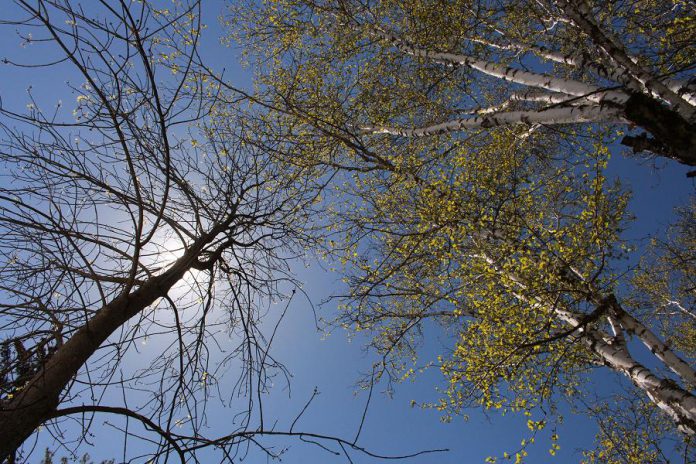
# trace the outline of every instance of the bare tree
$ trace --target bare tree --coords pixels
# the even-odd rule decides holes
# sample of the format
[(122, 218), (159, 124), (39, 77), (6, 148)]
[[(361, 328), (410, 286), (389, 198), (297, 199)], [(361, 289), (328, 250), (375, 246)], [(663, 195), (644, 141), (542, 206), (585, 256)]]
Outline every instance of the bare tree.
[[(67, 415), (75, 418), (83, 431), (89, 429), (94, 414), (117, 414), (131, 418), (159, 436), (151, 458), (175, 453), (182, 462), (199, 448), (218, 447), (230, 459), (239, 444), (256, 442), (254, 437), (266, 433), (260, 399), (270, 371), (284, 372), (268, 351), (272, 337), (266, 340), (258, 325), (267, 303), (294, 292), (288, 262), (310, 239), (301, 231), (308, 221), (315, 190), (300, 170), (280, 169), (267, 154), (244, 142), (250, 128), (220, 105), (219, 90), (198, 74), (194, 65), (201, 30), (198, 0), (159, 11), (146, 2), (103, 1), (77, 6), (65, 1), (15, 1), (2, 24), (32, 47), (44, 47), (40, 53), (23, 53), (18, 60), (6, 59), (6, 64), (76, 79), (66, 89), (75, 101), (48, 109), (31, 89), (26, 110), (2, 106), (0, 154), (3, 172), (0, 187), (0, 334), (1, 344), (0, 461), (21, 459), (20, 445), (41, 425), (49, 422), (52, 433), (59, 433)], [(213, 389), (248, 397), (248, 407), (223, 438), (204, 438), (206, 400)], [(157, 335), (164, 346), (150, 364), (129, 372), (122, 362), (142, 340)], [(138, 410), (104, 403), (104, 395), (112, 390), (141, 395), (145, 384), (150, 406)], [(239, 378), (230, 389), (217, 382), (229, 366), (238, 368)], [(183, 416), (186, 428), (172, 432)], [(30, 61), (35, 56), (46, 57), (45, 63)], [(215, 347), (224, 338), (226, 351)]]

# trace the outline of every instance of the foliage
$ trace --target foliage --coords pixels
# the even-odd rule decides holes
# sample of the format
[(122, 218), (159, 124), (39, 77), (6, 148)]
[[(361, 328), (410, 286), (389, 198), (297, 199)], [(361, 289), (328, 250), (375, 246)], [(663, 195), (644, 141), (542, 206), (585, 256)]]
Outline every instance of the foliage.
[[(593, 464), (597, 463), (618, 464), (652, 462), (650, 463), (694, 462), (696, 450), (688, 437), (685, 444), (680, 443), (680, 438), (664, 433), (671, 427), (664, 416), (658, 412), (650, 402), (634, 395), (629, 391), (619, 391), (607, 401), (597, 401), (593, 404), (585, 403), (589, 412), (597, 421), (596, 448), (583, 452), (582, 464)], [(631, 407), (622, 407), (629, 403)]]
[(696, 206), (693, 202), (679, 211), (679, 220), (670, 230), (667, 239), (653, 239), (650, 250), (643, 259), (632, 282), (636, 289), (634, 306), (643, 309), (660, 329), (665, 339), (691, 358), (696, 359)]
[[(329, 248), (345, 265), (349, 289), (339, 323), (350, 330), (370, 332), (372, 345), (383, 357), (380, 373), (396, 380), (412, 377), (422, 365), (438, 365), (447, 381), (444, 397), (432, 404), (450, 415), (473, 405), (504, 412), (545, 413), (547, 418), (530, 418), (533, 431), (554, 419), (555, 402), (562, 395), (581, 405), (594, 368), (604, 365), (631, 381), (634, 396), (648, 401), (640, 407), (630, 400), (621, 404), (646, 420), (658, 409), (666, 414), (664, 433), (688, 448), (694, 429), (694, 368), (653, 333), (659, 311), (652, 303), (656, 289), (640, 288), (640, 270), (632, 288), (625, 259), (632, 245), (623, 241), (623, 230), (629, 226), (628, 193), (605, 177), (610, 145), (626, 132), (623, 144), (691, 164), (693, 142), (675, 146), (677, 125), (693, 132), (693, 94), (688, 83), (693, 71), (693, 20), (685, 2), (589, 2), (371, 1), (366, 2), (281, 0), (250, 3), (233, 8), (228, 18), (232, 38), (242, 43), (256, 65), (260, 82), (258, 102), (270, 111), (259, 130), (286, 141), (280, 147), (289, 164), (316, 168), (337, 179)], [(441, 357), (419, 361), (418, 344), (434, 324), (446, 334)], [(694, 265), (687, 261), (674, 269), (668, 254), (658, 260), (664, 268), (688, 277)], [(647, 345), (656, 358), (642, 365), (634, 339)], [(688, 355), (689, 324), (675, 345)], [(634, 136), (626, 121), (648, 132)], [(524, 449), (505, 458), (523, 460)], [(677, 325), (679, 319), (665, 315), (662, 320)], [(671, 289), (675, 281), (663, 273)]]
[[(272, 459), (282, 456), (259, 442), (263, 436), (296, 436), (324, 448), (324, 441), (372, 455), (356, 443), (324, 435), (269, 429), (260, 399), (274, 375), (289, 375), (269, 352), (275, 331), (267, 338), (260, 324), (271, 303), (291, 298), (296, 284), (288, 263), (312, 248), (323, 249), (315, 234), (318, 221), (326, 235), (325, 252), (343, 263), (348, 288), (336, 324), (369, 335), (369, 344), (381, 357), (370, 380), (403, 381), (430, 365), (440, 370), (445, 388), (431, 404), (447, 418), (469, 407), (526, 415), (530, 435), (501, 459), (522, 463), (537, 434), (551, 429), (549, 454), (559, 451), (557, 404), (563, 397), (598, 421), (597, 448), (585, 452), (586, 462), (665, 461), (666, 444), (691, 459), (696, 428), (696, 373), (687, 356), (694, 356), (694, 209), (686, 211), (667, 239), (657, 237), (632, 276), (624, 229), (630, 225), (629, 193), (605, 174), (614, 141), (640, 151), (696, 166), (696, 97), (693, 86), (695, 22), (687, 0), (618, 2), (524, 1), (263, 0), (234, 3), (226, 19), (231, 40), (242, 41), (258, 72), (257, 91), (253, 95), (235, 88), (200, 59), (200, 1), (176, 2), (164, 10), (149, 2), (125, 1), (76, 7), (66, 0), (14, 1), (17, 16), (0, 23), (17, 31), (26, 46), (44, 45), (48, 51), (5, 60), (8, 66), (71, 70), (72, 105), (54, 104), (29, 89), (26, 107), (1, 106), (0, 261), (0, 459), (24, 459), (22, 443), (45, 424), (62, 438), (67, 416), (81, 422), (83, 433), (61, 444), (79, 446), (97, 414), (117, 415), (139, 423), (140, 430), (125, 429), (123, 440), (139, 439), (143, 430), (155, 435), (147, 460), (192, 459), (210, 447), (232, 462), (255, 446)], [(206, 409), (211, 398), (248, 398), (230, 431), (208, 438)], [(601, 366), (622, 378), (627, 395), (590, 402), (593, 372)], [(161, 341), (145, 367), (124, 373), (125, 360), (152, 337)], [(444, 336), (439, 357), (422, 360), (419, 347), (433, 328)], [(104, 403), (113, 391), (123, 396), (123, 406)], [(645, 344), (653, 357), (644, 362), (637, 342)], [(126, 405), (145, 398), (148, 408), (130, 409)], [(234, 367), (240, 376), (232, 382), (223, 375)], [(335, 189), (322, 200), (320, 193), (329, 183)], [(319, 204), (330, 214), (317, 221)], [(237, 342), (223, 351), (221, 339)]]
[(259, 81), (268, 87), (267, 102), (288, 112), (325, 134), (336, 134), (354, 143), (356, 135), (364, 145), (371, 134), (387, 134), (397, 137), (436, 137), (452, 132), (471, 132), (501, 125), (554, 125), (589, 122), (615, 123), (640, 127), (648, 131), (622, 140), (636, 152), (647, 150), (694, 166), (690, 149), (695, 97), (688, 81), (693, 69), (693, 28), (689, 10), (684, 2), (611, 2), (611, 7), (580, 2), (488, 2), (472, 1), (414, 2), (366, 1), (309, 2), (285, 0), (238, 4), (227, 17), (232, 37), (243, 42), (261, 70)]

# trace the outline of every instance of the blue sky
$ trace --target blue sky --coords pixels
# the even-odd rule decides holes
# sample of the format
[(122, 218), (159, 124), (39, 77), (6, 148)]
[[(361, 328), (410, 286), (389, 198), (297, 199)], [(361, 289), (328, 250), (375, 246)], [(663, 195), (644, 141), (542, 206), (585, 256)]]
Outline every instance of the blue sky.
[[(292, 374), (290, 389), (280, 380), (264, 400), (265, 424), (277, 422), (276, 430), (287, 430), (317, 387), (319, 394), (296, 424), (295, 430), (330, 435), (352, 440), (357, 431), (368, 395), (355, 387), (360, 375), (369, 372), (374, 356), (363, 351), (360, 335), (351, 340), (339, 329), (329, 335), (315, 330), (314, 310), (307, 299), (299, 295), (294, 298), (276, 337), (273, 350)], [(396, 385), (393, 396), (385, 394), (386, 384), (376, 384), (358, 444), (377, 454), (399, 455), (432, 449), (449, 448), (450, 452), (425, 455), (404, 461), (410, 463), (480, 463), (488, 456), (514, 450), (528, 434), (525, 416), (486, 415), (476, 410), (468, 411), (469, 419), (456, 418), (449, 424), (442, 423), (438, 411), (410, 407), (411, 399), (421, 403), (435, 400), (443, 380), (437, 371), (429, 371), (410, 382)], [(685, 177), (686, 169), (671, 162), (658, 162), (656, 168), (649, 162), (623, 157), (621, 147), (615, 145), (609, 171), (634, 191), (631, 209), (638, 217), (628, 232), (632, 238), (644, 238), (669, 224), (673, 218), (673, 206), (686, 204), (694, 192), (694, 181)], [(26, 90), (31, 86), (38, 101), (47, 106), (62, 100), (69, 109), (75, 98), (63, 85), (66, 80), (76, 79), (64, 65), (50, 71), (27, 69), (22, 70), (0, 66), (0, 96), (5, 107), (22, 109), (30, 102)], [(539, 445), (531, 448), (528, 462), (577, 462), (581, 458), (578, 450), (591, 445), (596, 429), (588, 419), (574, 415), (565, 407), (566, 422), (559, 431), (561, 450), (554, 459), (547, 453), (548, 441), (539, 440)], [(205, 8), (204, 22), (209, 25), (202, 53), (216, 69), (226, 68), (226, 77), (237, 85), (250, 87), (250, 72), (240, 67), (238, 53), (218, 44), (216, 38), (222, 33), (215, 19), (221, 11), (221, 1)], [(341, 276), (327, 271), (332, 263), (318, 263), (309, 258), (309, 268), (298, 262), (295, 270), (319, 316), (330, 319), (335, 310), (335, 302), (318, 304), (342, 289)], [(98, 416), (91, 431), (94, 435), (80, 451), (89, 453), (94, 459), (122, 458), (124, 451), (118, 428), (126, 425), (121, 418)], [(289, 447), (283, 456), (283, 463), (302, 463), (347, 462), (345, 457), (334, 455), (319, 447), (293, 439), (268, 440), (262, 442), (277, 449)], [(41, 58), (36, 45), (23, 45), (11, 26), (0, 27), (0, 56)], [(224, 435), (231, 425), (232, 418), (245, 401), (241, 399), (228, 407), (211, 405), (207, 415), (214, 435)], [(157, 340), (153, 340), (139, 347), (140, 353), (129, 360), (133, 365), (157, 355)], [(436, 334), (433, 330), (423, 351), (425, 359), (439, 350)], [(48, 434), (42, 431), (38, 436), (37, 450), (55, 446)], [(265, 455), (257, 449), (251, 449), (245, 462), (267, 462)], [(599, 384), (612, 385), (617, 377), (600, 372), (593, 380)], [(380, 462), (352, 451), (351, 457), (355, 463)], [(135, 456), (143, 444), (130, 443), (124, 454), (129, 458)], [(271, 331), (278, 313), (272, 310), (264, 330)], [(120, 397), (105, 397), (105, 403), (118, 404)], [(330, 449), (339, 450), (334, 444), (326, 443)], [(31, 462), (40, 461), (40, 451)]]

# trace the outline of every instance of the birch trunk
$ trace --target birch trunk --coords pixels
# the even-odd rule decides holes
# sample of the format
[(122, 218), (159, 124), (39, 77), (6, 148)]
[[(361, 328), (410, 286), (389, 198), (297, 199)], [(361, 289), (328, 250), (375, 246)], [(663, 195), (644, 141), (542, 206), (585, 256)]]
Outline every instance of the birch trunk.
[[(604, 365), (627, 376), (636, 387), (641, 390), (662, 410), (674, 421), (680, 431), (689, 435), (696, 435), (696, 397), (672, 381), (660, 378), (647, 368), (633, 358), (625, 344), (591, 326), (588, 322), (588, 316), (559, 306), (556, 302), (547, 302), (537, 297), (530, 298), (513, 290), (513, 296), (526, 303), (549, 309), (562, 321), (578, 332), (578, 338), (585, 343)], [(497, 272), (521, 290), (528, 288), (521, 279), (508, 271), (503, 270), (490, 256), (484, 254), (476, 256), (483, 259)], [(610, 309), (611, 302), (604, 300), (597, 306), (594, 317), (599, 316)]]
[[(609, 67), (595, 61), (587, 53), (563, 54), (542, 46), (515, 44), (502, 45), (489, 40), (476, 37), (465, 37), (464, 40), (501, 50), (532, 53), (539, 58), (549, 61), (569, 66), (579, 70), (590, 70), (600, 77), (622, 84), (626, 89), (639, 92), (645, 90), (643, 86), (615, 67)], [(683, 83), (669, 80), (662, 80), (663, 84), (671, 91), (678, 95), (691, 105), (696, 105), (696, 96), (689, 92)], [(659, 94), (653, 91), (653, 96), (659, 98)], [(565, 22), (572, 22), (570, 19)]]
[(540, 91), (536, 89), (530, 89), (523, 92), (515, 92), (510, 97), (510, 101), (517, 101), (538, 102), (550, 105), (556, 105), (566, 103), (571, 104), (587, 104), (587, 100), (578, 98), (570, 95), (558, 93)]
[(576, 65), (573, 55), (560, 53), (541, 46), (513, 44), (503, 45), (487, 40), (474, 37), (465, 37), (464, 40), (485, 45), (500, 50), (524, 52), (530, 52), (534, 54), (538, 57), (546, 60), (575, 67)]
[[(588, 54), (584, 53), (564, 55), (550, 50), (544, 47), (513, 45), (506, 46), (495, 44), (486, 40), (471, 39), (467, 38), (468, 40), (504, 50), (514, 50), (530, 52), (539, 57), (546, 60), (572, 67), (576, 69), (587, 69), (593, 72), (598, 76), (604, 79), (614, 81), (622, 85), (627, 89), (637, 92), (641, 92), (646, 90), (634, 80), (630, 79), (622, 72), (604, 65), (593, 60)], [(661, 82), (670, 90), (681, 97), (692, 106), (696, 105), (696, 96), (689, 91), (687, 84), (681, 82), (664, 79)], [(660, 95), (656, 92), (652, 92), (653, 97), (660, 98)]]
[(590, 293), (590, 301), (597, 305), (609, 303), (610, 321), (613, 325), (614, 320), (619, 324), (621, 328), (638, 337), (645, 346), (666, 366), (680, 377), (684, 383), (692, 388), (696, 387), (696, 371), (686, 362), (682, 359), (665, 343), (647, 327), (635, 318), (621, 306), (613, 294), (604, 296), (575, 269), (568, 267), (569, 273), (564, 273), (569, 286), (580, 285), (587, 288)]
[(490, 41), (477, 38), (466, 38), (465, 40), (486, 45), (492, 48), (531, 53), (542, 59), (572, 67), (579, 70), (585, 69), (590, 70), (601, 77), (619, 82), (628, 88), (633, 90), (640, 91), (641, 87), (618, 71), (609, 68), (591, 59), (585, 54), (563, 54), (540, 46), (512, 44), (508, 45), (500, 45)]
[(625, 104), (624, 114), (627, 119), (651, 133), (655, 138), (658, 146), (652, 150), (662, 155), (676, 160), (683, 164), (696, 167), (696, 124), (690, 123), (651, 97), (637, 93), (632, 95)]
[(613, 306), (619, 322), (624, 329), (638, 337), (649, 350), (659, 359), (674, 372), (688, 385), (696, 388), (696, 372), (692, 367), (673, 352), (668, 345), (664, 342), (648, 328), (618, 305)]
[(361, 128), (361, 134), (365, 135), (378, 134), (386, 134), (405, 137), (423, 137), (459, 131), (466, 129), (486, 128), (524, 124), (528, 125), (537, 124), (554, 125), (596, 122), (615, 123), (626, 122), (621, 119), (621, 111), (615, 108), (594, 106), (580, 106), (560, 107), (536, 111), (515, 111), (478, 115), (437, 124), (416, 128), (401, 128), (381, 126), (369, 126)]
[(507, 81), (527, 86), (548, 90), (578, 97), (585, 97), (589, 100), (596, 103), (611, 102), (619, 104), (623, 103), (628, 99), (628, 95), (621, 91), (604, 91), (599, 87), (574, 80), (554, 77), (544, 74), (521, 70), (482, 60), (466, 55), (434, 51), (419, 47), (387, 32), (377, 31), (376, 35), (388, 41), (400, 50), (413, 56), (425, 58), (429, 60), (450, 66), (462, 66), (474, 69), (487, 75)]
[[(608, 337), (598, 330), (583, 324), (583, 316), (554, 305), (545, 305), (551, 307), (558, 318), (573, 327), (577, 327), (580, 334), (580, 338), (597, 357), (608, 367), (624, 374), (634, 385), (645, 393), (650, 399), (654, 403), (674, 421), (680, 431), (689, 435), (696, 435), (696, 397), (673, 382), (659, 377), (632, 357), (622, 338)], [(609, 343), (606, 339), (613, 339), (614, 343)]]
[[(391, 43), (397, 48), (405, 53), (450, 66), (464, 66), (502, 80), (531, 87), (582, 98), (584, 100), (602, 105), (606, 103), (625, 109), (622, 116), (630, 122), (650, 132), (656, 139), (650, 143), (639, 143), (631, 137), (627, 137), (621, 142), (639, 151), (647, 149), (657, 154), (690, 166), (696, 166), (696, 124), (689, 122), (694, 113), (686, 102), (660, 82), (649, 81), (648, 92), (656, 92), (674, 107), (668, 108), (652, 97), (638, 92), (629, 93), (618, 90), (603, 90), (599, 87), (581, 82), (513, 68), (482, 60), (466, 55), (433, 51), (410, 43), (392, 34), (375, 28), (373, 30), (375, 35)], [(479, 121), (467, 119), (449, 123), (437, 127), (432, 130), (446, 132), (467, 127), (486, 127)], [(627, 72), (623, 78), (633, 82), (640, 82), (630, 77)], [(504, 124), (510, 124), (509, 118), (504, 118)], [(589, 120), (580, 122), (598, 122), (594, 118)], [(399, 136), (403, 130), (393, 129)], [(540, 123), (555, 123), (547, 121), (532, 121)], [(393, 133), (384, 129), (381, 133)], [(500, 125), (493, 121), (490, 126)], [(678, 100), (669, 98), (670, 94)], [(571, 122), (567, 120), (556, 124)]]
[[(633, 81), (651, 94), (653, 93), (672, 106), (673, 111), (690, 121), (696, 116), (696, 109), (692, 107), (681, 97), (631, 59), (623, 48), (609, 35), (604, 33), (592, 16), (591, 9), (584, 0), (556, 0), (557, 4), (573, 23), (588, 36), (611, 61), (615, 63), (625, 78)], [(625, 79), (622, 75), (618, 80)]]
[(628, 377), (635, 386), (645, 392), (650, 399), (674, 421), (680, 431), (689, 435), (696, 435), (696, 397), (669, 380), (659, 378), (647, 368), (633, 359), (625, 345), (620, 343), (606, 343), (596, 330), (586, 330), (583, 339), (588, 346), (608, 367), (621, 372)]

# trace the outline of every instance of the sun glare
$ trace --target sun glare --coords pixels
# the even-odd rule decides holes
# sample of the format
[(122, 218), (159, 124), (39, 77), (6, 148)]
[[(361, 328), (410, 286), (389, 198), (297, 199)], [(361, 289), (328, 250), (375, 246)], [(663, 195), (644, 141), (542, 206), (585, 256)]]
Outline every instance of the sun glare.
[[(184, 253), (184, 245), (178, 237), (173, 236), (165, 239), (160, 247), (160, 252), (157, 257), (156, 264), (159, 269), (163, 272), (175, 263)], [(195, 269), (190, 269), (184, 276), (184, 278), (174, 286), (173, 290), (188, 289), (200, 281), (202, 271)]]

